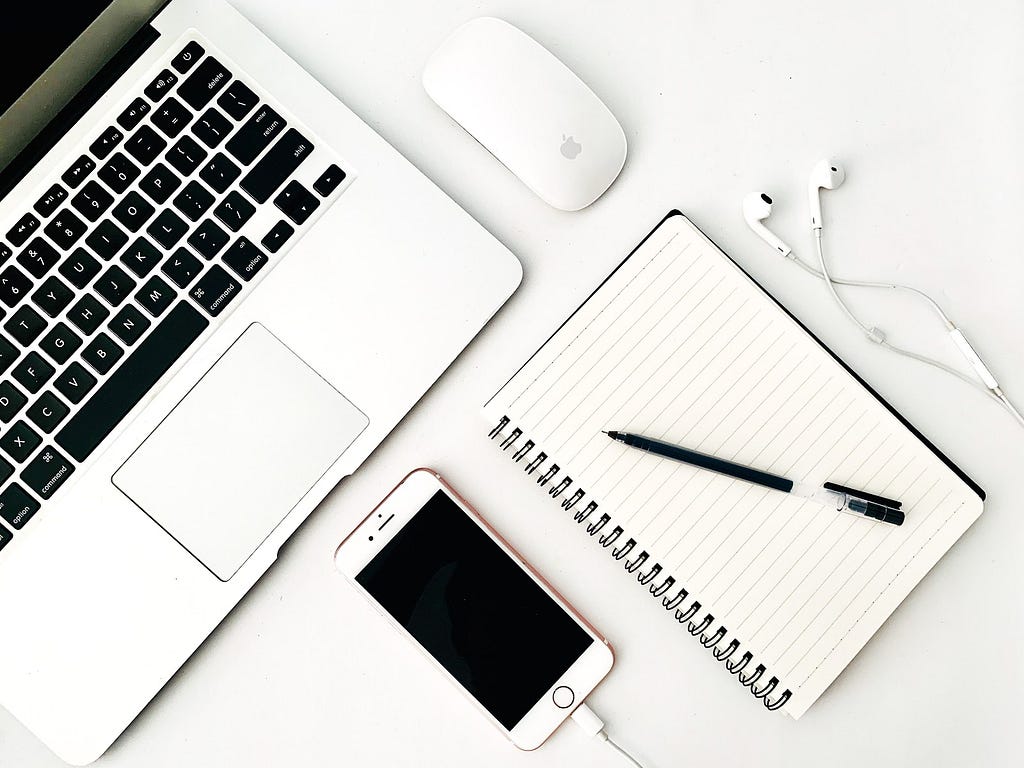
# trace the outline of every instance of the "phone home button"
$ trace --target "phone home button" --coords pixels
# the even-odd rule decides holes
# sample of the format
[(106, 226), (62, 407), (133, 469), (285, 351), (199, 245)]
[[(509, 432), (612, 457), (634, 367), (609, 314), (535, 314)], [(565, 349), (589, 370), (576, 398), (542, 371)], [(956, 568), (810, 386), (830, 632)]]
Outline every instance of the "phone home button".
[(567, 686), (562, 685), (556, 688), (552, 694), (552, 699), (555, 705), (561, 709), (565, 709), (569, 707), (573, 704), (575, 697), (574, 691)]

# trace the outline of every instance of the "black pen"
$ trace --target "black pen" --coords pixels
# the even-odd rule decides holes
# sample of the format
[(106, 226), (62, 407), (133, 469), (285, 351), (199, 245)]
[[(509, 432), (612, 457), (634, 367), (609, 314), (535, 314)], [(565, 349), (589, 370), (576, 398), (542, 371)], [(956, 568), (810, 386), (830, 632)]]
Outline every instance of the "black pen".
[(896, 525), (902, 525), (906, 516), (901, 510), (901, 502), (828, 482), (820, 488), (795, 482), (783, 477), (748, 467), (662, 441), (634, 434), (609, 431), (604, 433), (614, 440), (650, 453), (755, 484), (817, 501), (827, 506), (834, 506), (837, 511), (847, 511), (880, 521)]

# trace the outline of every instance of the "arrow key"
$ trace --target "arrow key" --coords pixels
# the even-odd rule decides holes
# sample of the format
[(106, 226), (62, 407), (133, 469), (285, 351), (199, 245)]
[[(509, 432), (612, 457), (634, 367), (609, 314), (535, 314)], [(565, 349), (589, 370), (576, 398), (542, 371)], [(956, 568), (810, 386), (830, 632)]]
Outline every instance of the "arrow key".
[(293, 180), (284, 189), (274, 200), (275, 205), (298, 225), (303, 224), (321, 203), (317, 198), (298, 182)]

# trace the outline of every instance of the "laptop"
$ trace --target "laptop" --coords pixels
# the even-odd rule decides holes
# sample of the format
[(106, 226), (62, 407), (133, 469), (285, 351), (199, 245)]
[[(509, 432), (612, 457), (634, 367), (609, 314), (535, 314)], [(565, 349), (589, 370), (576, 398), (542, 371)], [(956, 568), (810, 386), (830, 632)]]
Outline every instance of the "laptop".
[(85, 764), (100, 756), (276, 559), (280, 547), (339, 480), (355, 470), (438, 378), (518, 286), (522, 270), (516, 258), (331, 94), (230, 6), (218, 0), (83, 2), (23, 9), (40, 20), (5, 30), (26, 53), (3, 86), (0, 195), (0, 703), (68, 763)]

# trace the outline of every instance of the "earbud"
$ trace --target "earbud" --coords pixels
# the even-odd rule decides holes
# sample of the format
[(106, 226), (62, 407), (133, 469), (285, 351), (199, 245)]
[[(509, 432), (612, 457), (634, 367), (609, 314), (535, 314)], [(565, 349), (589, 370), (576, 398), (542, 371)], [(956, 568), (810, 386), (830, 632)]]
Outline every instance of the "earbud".
[(783, 241), (771, 232), (763, 223), (771, 214), (772, 206), (772, 199), (767, 194), (750, 193), (743, 199), (743, 213), (745, 221), (754, 233), (782, 255), (788, 257), (792, 253), (792, 249)]
[(812, 230), (822, 230), (822, 219), (820, 199), (820, 188), (834, 190), (842, 184), (845, 179), (845, 172), (842, 166), (832, 159), (825, 159), (818, 162), (812, 170), (808, 183), (808, 196)]

